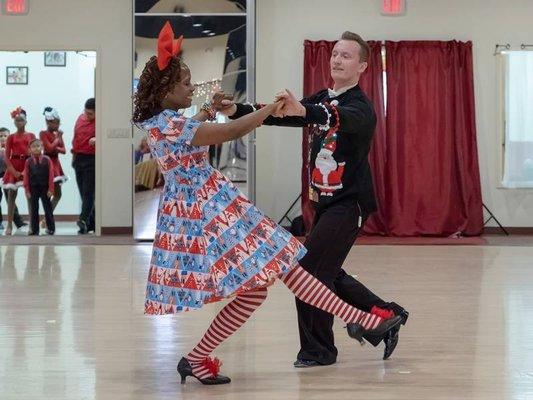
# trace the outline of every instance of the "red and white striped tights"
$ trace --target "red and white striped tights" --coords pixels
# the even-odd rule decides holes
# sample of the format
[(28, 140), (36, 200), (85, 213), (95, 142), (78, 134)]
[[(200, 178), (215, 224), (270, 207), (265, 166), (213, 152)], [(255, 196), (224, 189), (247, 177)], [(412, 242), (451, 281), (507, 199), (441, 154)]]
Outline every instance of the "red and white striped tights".
[[(217, 347), (244, 324), (256, 309), (263, 303), (267, 296), (267, 288), (258, 288), (258, 289), (240, 294), (223, 308), (215, 318), (201, 340), (191, 352), (186, 357), (193, 369), (194, 375), (201, 379), (214, 375), (210, 366), (212, 362), (207, 358), (213, 351)], [(364, 312), (350, 305), (339, 298), (323, 284), (300, 266), (296, 266), (287, 274), (280, 277), (283, 283), (302, 301), (338, 317), (347, 323), (359, 323), (366, 329), (374, 329), (384, 320), (378, 316)]]

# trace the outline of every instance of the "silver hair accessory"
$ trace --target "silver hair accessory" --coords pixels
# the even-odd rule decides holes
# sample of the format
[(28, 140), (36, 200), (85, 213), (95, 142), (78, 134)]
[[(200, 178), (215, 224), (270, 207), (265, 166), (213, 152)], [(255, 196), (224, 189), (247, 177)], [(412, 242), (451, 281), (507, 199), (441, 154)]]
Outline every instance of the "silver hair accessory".
[(43, 113), (47, 121), (58, 120), (60, 119), (59, 115), (57, 110), (53, 108), (47, 108)]

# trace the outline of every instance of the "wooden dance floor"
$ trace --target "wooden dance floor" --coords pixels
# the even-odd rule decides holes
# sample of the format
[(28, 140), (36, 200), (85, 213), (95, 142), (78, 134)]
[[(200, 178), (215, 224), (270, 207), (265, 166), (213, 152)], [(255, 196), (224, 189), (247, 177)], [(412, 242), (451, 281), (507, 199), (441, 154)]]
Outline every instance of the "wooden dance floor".
[(526, 246), (360, 246), (353, 249), (347, 262), (347, 269), (385, 298), (397, 301), (411, 311), (408, 325), (402, 329), (399, 346), (390, 361), (381, 360), (383, 347), (361, 346), (347, 337), (341, 321), (336, 320), (335, 331), (340, 354), (338, 363), (332, 366), (300, 370), (292, 368), (298, 346), (296, 316), (293, 297), (280, 282), (272, 288), (265, 304), (246, 326), (214, 353), (224, 362), (222, 371), (234, 380), (229, 386), (207, 387), (190, 378), (186, 385), (180, 385), (176, 372), (176, 363), (197, 341), (221, 305), (208, 305), (203, 311), (168, 317), (148, 317), (143, 315), (144, 289), (151, 247), (145, 244), (114, 246), (0, 246), (0, 400), (47, 399), (52, 400), (109, 399), (118, 400), (175, 399), (306, 399), (381, 399), (433, 400), (438, 399), (533, 399), (533, 245)]

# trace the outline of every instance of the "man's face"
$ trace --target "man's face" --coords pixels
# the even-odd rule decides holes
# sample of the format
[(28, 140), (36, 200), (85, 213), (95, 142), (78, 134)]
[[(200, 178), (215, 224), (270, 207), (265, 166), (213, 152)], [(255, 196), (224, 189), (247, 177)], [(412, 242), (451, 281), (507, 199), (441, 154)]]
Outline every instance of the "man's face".
[(331, 76), (336, 83), (347, 83), (356, 80), (367, 67), (367, 63), (360, 60), (360, 46), (357, 42), (350, 40), (339, 40), (334, 46), (330, 60)]
[(85, 109), (84, 112), (86, 117), (89, 121), (93, 121), (95, 118), (95, 110)]

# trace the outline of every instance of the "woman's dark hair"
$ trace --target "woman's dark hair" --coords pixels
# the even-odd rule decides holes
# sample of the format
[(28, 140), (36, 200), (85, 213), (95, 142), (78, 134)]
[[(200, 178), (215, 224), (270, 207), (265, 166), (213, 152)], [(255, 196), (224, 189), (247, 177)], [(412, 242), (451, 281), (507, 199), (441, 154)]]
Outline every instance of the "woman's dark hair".
[(164, 70), (160, 71), (157, 65), (157, 56), (152, 56), (145, 66), (138, 83), (137, 91), (133, 96), (134, 108), (132, 121), (136, 123), (141, 122), (152, 117), (161, 111), (161, 104), (167, 93), (171, 91), (176, 83), (181, 79), (181, 71), (182, 65), (180, 57), (173, 57), (168, 65)]

